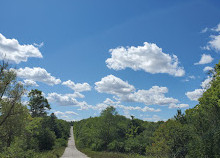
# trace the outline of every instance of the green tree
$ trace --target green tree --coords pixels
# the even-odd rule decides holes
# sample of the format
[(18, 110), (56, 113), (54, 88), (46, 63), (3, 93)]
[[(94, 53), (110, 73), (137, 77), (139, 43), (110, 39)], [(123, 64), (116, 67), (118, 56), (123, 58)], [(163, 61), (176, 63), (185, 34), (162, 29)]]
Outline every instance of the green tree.
[(30, 110), (32, 117), (37, 117), (46, 116), (47, 113), (46, 110), (51, 109), (47, 99), (42, 95), (42, 91), (35, 89), (33, 91), (32, 89), (30, 93), (29, 91), (28, 98), (29, 96), (29, 101), (28, 105), (30, 108)]
[(14, 70), (10, 69), (9, 70), (9, 65), (3, 61), (1, 65), (0, 63), (0, 111), (4, 102), (4, 105), (7, 104), (8, 110), (1, 113), (0, 114), (0, 126), (2, 126), (11, 115), (12, 112), (14, 107), (15, 107), (16, 103), (20, 102), (21, 98), (25, 91), (23, 85), (16, 80), (16, 74)]

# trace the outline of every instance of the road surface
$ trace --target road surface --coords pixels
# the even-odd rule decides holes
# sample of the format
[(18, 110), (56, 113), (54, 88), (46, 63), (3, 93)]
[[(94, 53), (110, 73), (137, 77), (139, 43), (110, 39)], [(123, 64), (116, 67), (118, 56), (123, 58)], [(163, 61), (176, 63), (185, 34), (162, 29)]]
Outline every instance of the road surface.
[(77, 150), (77, 147), (76, 149), (73, 133), (73, 128), (71, 125), (70, 133), (71, 135), (68, 142), (68, 145), (65, 150), (64, 153), (61, 158), (88, 158), (86, 155)]

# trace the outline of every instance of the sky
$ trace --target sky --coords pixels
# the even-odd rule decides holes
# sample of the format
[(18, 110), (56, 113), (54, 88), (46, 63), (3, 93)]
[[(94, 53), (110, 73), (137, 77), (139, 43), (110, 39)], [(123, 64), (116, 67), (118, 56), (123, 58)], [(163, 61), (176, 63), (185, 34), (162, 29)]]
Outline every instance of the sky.
[[(113, 106), (117, 109), (118, 113), (127, 117), (131, 115), (143, 120), (150, 121), (166, 120), (173, 117), (178, 109), (184, 111), (198, 104), (198, 99), (207, 88), (212, 77), (206, 74), (219, 62), (220, 44), (220, 0), (137, 0), (119, 0), (115, 1), (103, 0), (67, 0), (63, 1), (53, 0), (34, 0), (6, 1), (0, 0), (0, 59), (8, 61), (15, 69), (19, 81), (26, 86), (28, 91), (32, 89), (39, 89), (48, 100), (52, 108), (49, 113), (55, 113), (58, 118), (75, 121), (90, 117), (99, 116), (100, 112), (109, 106)], [(27, 99), (24, 95), (22, 102), (26, 103)]]

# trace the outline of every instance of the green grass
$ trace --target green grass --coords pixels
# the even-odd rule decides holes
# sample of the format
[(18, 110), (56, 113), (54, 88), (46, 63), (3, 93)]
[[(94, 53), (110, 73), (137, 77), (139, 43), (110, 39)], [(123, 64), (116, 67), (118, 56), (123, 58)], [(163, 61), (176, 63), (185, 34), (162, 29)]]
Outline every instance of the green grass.
[(42, 152), (38, 154), (35, 156), (33, 157), (36, 158), (60, 158), (63, 154), (66, 147), (59, 147), (61, 148), (52, 149), (54, 150)]
[(93, 151), (90, 149), (81, 149), (79, 150), (88, 156), (88, 157), (93, 158), (157, 158), (159, 157), (151, 156), (146, 156), (135, 154), (126, 154), (122, 153), (108, 152), (99, 152)]

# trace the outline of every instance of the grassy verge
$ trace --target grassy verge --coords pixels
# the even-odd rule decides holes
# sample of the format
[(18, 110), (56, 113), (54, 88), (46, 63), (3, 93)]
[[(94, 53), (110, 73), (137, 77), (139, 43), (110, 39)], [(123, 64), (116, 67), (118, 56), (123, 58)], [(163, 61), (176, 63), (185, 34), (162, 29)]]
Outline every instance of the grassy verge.
[(33, 157), (36, 158), (60, 158), (63, 154), (66, 147), (59, 147), (61, 148), (52, 149), (54, 150), (42, 152), (38, 154), (35, 156)]
[(93, 158), (157, 158), (159, 157), (149, 156), (144, 156), (136, 154), (125, 154), (121, 153), (109, 152), (99, 152), (93, 151), (89, 149), (81, 149), (79, 150), (88, 156), (88, 157)]

